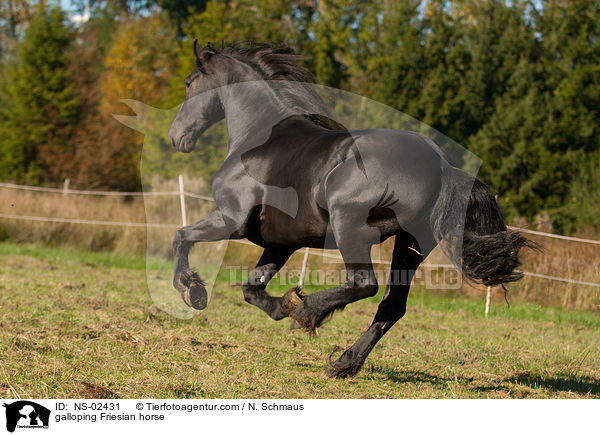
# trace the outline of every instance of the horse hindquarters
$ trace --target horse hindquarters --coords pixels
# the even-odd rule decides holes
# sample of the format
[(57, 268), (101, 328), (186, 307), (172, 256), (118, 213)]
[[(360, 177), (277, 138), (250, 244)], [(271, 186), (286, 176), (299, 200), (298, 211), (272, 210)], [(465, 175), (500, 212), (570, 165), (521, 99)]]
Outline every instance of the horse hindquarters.
[[(371, 247), (394, 234), (404, 234), (429, 252), (433, 248), (431, 232), (428, 219), (432, 206), (439, 192), (439, 160), (433, 154), (433, 163), (426, 164), (427, 153), (417, 151), (415, 160), (421, 164), (422, 169), (415, 172), (414, 168), (399, 174), (395, 166), (401, 166), (399, 154), (394, 155), (387, 149), (387, 155), (395, 158), (386, 160), (383, 155), (386, 143), (380, 144), (363, 142), (365, 146), (360, 160), (348, 159), (340, 163), (330, 171), (324, 181), (323, 195), (329, 215), (329, 227), (328, 234), (332, 234), (344, 260), (347, 279), (341, 286), (309, 295), (290, 316), (309, 331), (313, 331), (331, 313), (361, 299), (377, 294), (378, 287), (370, 256)], [(397, 147), (391, 151), (402, 151), (407, 147)], [(410, 228), (412, 236), (404, 231), (403, 227)]]

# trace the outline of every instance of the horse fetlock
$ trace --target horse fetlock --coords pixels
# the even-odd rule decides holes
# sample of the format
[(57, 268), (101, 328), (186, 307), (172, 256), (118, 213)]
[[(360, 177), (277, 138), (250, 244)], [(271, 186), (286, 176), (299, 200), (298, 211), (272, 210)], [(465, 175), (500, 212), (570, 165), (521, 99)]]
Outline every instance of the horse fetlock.
[(260, 298), (259, 294), (264, 293), (264, 286), (256, 286), (246, 282), (242, 285), (242, 289), (244, 300), (249, 303), (252, 304)]
[(333, 316), (334, 311), (338, 309), (343, 309), (343, 307), (323, 310), (325, 309), (310, 303), (310, 296), (305, 299), (298, 306), (289, 316), (295, 321), (294, 327), (300, 327), (304, 329), (312, 335), (318, 335), (316, 330)]

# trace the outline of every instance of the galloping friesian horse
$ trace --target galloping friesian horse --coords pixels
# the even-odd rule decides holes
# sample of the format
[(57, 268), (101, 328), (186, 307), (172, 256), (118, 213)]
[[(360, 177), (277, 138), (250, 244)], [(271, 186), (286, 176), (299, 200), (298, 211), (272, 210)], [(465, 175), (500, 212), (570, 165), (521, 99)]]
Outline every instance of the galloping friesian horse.
[[(352, 131), (337, 122), (321, 97), (307, 84), (314, 83), (314, 77), (298, 63), (298, 56), (285, 44), (235, 44), (218, 49), (211, 44), (203, 47), (194, 41), (195, 68), (185, 80), (186, 98), (168, 134), (175, 149), (186, 153), (192, 151), (200, 135), (215, 122), (226, 119), (229, 137), (228, 154), (212, 185), (216, 208), (206, 217), (177, 231), (174, 241), (174, 285), (188, 306), (201, 310), (207, 305), (207, 293), (203, 281), (189, 265), (188, 254), (196, 242), (246, 238), (264, 249), (262, 256), (242, 287), (244, 298), (277, 321), (288, 316), (308, 331), (315, 331), (329, 315), (351, 303), (377, 294), (378, 286), (370, 254), (373, 245), (395, 236), (389, 283), (371, 326), (355, 343), (325, 369), (328, 376), (343, 377), (356, 374), (375, 345), (404, 314), (411, 281), (419, 265), (442, 239), (454, 240), (459, 249), (451, 250), (467, 279), (489, 285), (498, 285), (519, 279), (519, 250), (531, 243), (518, 232), (507, 230), (495, 197), (482, 181), (453, 165), (440, 148), (426, 136), (410, 131), (383, 129)], [(291, 289), (282, 297), (271, 296), (266, 290), (267, 284), (294, 252), (303, 247), (338, 248), (345, 262), (346, 282), (340, 286), (306, 295), (298, 288)]]

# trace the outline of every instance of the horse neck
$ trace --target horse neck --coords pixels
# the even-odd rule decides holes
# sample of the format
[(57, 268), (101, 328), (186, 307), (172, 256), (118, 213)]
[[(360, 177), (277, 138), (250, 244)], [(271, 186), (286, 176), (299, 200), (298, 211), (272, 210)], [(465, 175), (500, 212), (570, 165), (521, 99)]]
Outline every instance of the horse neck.
[(224, 87), (221, 93), (221, 101), (225, 115), (229, 137), (229, 148), (228, 155), (241, 151), (245, 151), (261, 145), (269, 139), (274, 125), (293, 115), (304, 114), (313, 112), (310, 107), (304, 107), (302, 100), (292, 104), (284, 102), (280, 94), (282, 85), (277, 81), (256, 80), (254, 81), (238, 83)]
[(227, 124), (229, 140), (229, 148), (228, 155), (240, 151), (244, 151), (263, 144), (269, 138), (273, 125), (295, 113), (293, 109), (286, 107), (278, 96), (276, 91), (264, 79), (238, 83), (224, 87), (221, 93), (221, 101), (225, 114)]

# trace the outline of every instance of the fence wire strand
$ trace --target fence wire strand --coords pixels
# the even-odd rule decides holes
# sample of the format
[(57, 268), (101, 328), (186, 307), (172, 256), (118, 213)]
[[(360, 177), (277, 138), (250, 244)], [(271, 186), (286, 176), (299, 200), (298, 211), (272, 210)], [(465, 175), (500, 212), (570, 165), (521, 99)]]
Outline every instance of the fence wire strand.
[[(206, 201), (214, 202), (214, 199), (208, 196), (183, 191), (133, 192), (123, 192), (67, 189), (31, 186), (0, 182), (0, 187), (12, 189), (67, 194), (103, 196), (178, 196), (183, 195), (189, 197)], [(17, 220), (94, 225), (121, 226), (125, 227), (180, 228), (180, 225), (170, 224), (90, 220), (69, 218), (5, 214), (0, 213), (0, 218)], [(570, 241), (600, 245), (600, 240), (587, 239), (560, 235), (516, 227), (508, 226), (509, 229), (540, 236)], [(564, 278), (524, 271), (518, 271), (527, 276), (567, 283), (600, 288), (600, 284)], [(341, 255), (319, 252), (313, 249), (307, 250), (307, 254), (340, 260), (342, 260)], [(428, 267), (456, 268), (453, 264), (428, 264)], [(233, 239), (232, 242), (248, 245), (257, 246), (250, 241)], [(371, 260), (375, 264), (391, 265), (391, 261), (379, 260)]]

